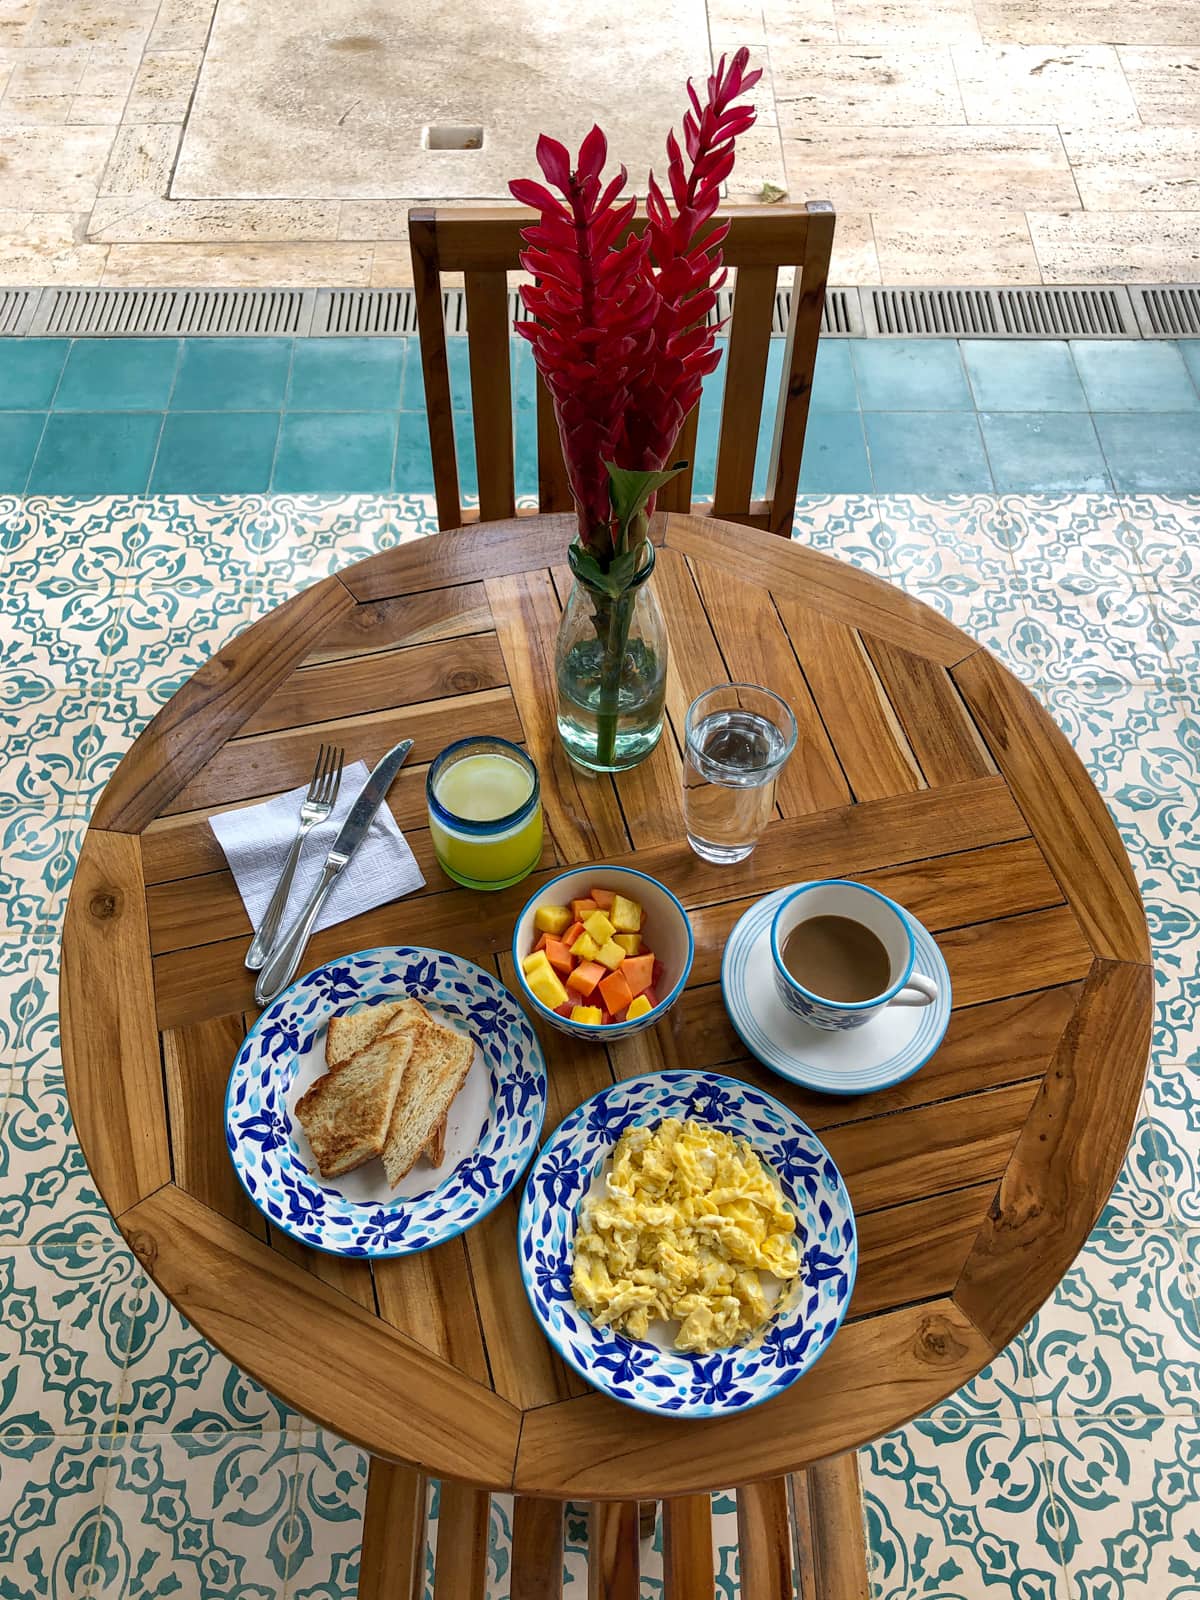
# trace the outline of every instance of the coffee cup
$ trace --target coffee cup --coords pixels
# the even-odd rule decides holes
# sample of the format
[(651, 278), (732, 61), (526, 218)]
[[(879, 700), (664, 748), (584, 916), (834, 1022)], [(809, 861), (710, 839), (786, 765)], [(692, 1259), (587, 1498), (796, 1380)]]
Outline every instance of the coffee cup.
[(802, 884), (781, 902), (771, 922), (771, 947), (775, 988), (787, 1009), (810, 1025), (835, 1032), (861, 1027), (886, 1006), (926, 1006), (938, 1000), (938, 987), (932, 978), (914, 971), (915, 947), (908, 918), (900, 906), (877, 891), (848, 880), (820, 880)]

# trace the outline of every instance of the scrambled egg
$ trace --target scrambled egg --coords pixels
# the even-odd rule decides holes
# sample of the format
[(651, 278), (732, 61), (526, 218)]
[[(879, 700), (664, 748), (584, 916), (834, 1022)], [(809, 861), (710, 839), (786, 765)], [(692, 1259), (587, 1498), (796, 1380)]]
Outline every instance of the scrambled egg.
[(655, 1131), (646, 1126), (628, 1128), (617, 1143), (603, 1193), (585, 1199), (575, 1243), (572, 1286), (574, 1300), (600, 1326), (609, 1325), (635, 1339), (645, 1339), (652, 1320), (678, 1321), (675, 1348), (704, 1353), (750, 1341), (762, 1332), (772, 1313), (760, 1274), (769, 1274), (786, 1285), (798, 1278), (801, 1264), (793, 1216), (776, 1181), (748, 1142), (695, 1121), (666, 1118)]

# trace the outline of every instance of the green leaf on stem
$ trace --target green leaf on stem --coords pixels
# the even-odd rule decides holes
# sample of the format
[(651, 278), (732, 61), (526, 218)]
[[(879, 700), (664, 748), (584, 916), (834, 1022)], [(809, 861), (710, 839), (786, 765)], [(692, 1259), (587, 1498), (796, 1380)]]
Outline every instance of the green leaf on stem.
[(668, 469), (656, 471), (634, 471), (618, 467), (615, 463), (605, 461), (604, 465), (609, 475), (611, 500), (614, 514), (623, 528), (641, 511), (649, 497), (668, 483), (686, 467), (686, 462), (678, 462)]

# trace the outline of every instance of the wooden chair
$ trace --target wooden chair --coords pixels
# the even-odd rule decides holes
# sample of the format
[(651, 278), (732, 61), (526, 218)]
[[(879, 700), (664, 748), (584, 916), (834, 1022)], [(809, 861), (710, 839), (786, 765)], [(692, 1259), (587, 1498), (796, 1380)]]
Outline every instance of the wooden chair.
[[(868, 1600), (868, 1584), (855, 1457), (846, 1455), (795, 1475), (743, 1487), (737, 1491), (740, 1594), (751, 1600)], [(425, 1588), (425, 1482), (414, 1470), (372, 1460), (357, 1600), (420, 1600)], [(488, 1492), (443, 1480), (440, 1499), (433, 1600), (484, 1600), (487, 1570), (489, 1498)], [(518, 1497), (513, 1507), (510, 1600), (563, 1600), (563, 1503)], [(715, 1589), (710, 1496), (697, 1494), (663, 1502), (664, 1600), (713, 1600)], [(589, 1509), (588, 1600), (637, 1600), (640, 1584), (639, 1504), (633, 1501), (593, 1504)]]
[[(736, 269), (713, 502), (692, 507), (698, 407), (685, 422), (677, 454), (691, 465), (659, 495), (659, 509), (697, 511), (791, 535), (835, 219), (832, 205), (817, 201), (806, 206), (739, 207), (729, 212), (730, 230), (723, 247), (726, 265)], [(534, 214), (518, 207), (409, 211), (410, 239), (438, 517), (442, 529), (514, 516), (515, 506), (508, 274), (519, 271), (520, 234)], [(475, 451), (479, 486), (479, 512), (463, 512), (453, 421), (442, 293), (442, 274), (464, 273)], [(751, 498), (779, 268), (796, 269), (765, 501)], [(539, 378), (536, 387), (539, 510), (570, 511), (572, 504), (549, 396)]]

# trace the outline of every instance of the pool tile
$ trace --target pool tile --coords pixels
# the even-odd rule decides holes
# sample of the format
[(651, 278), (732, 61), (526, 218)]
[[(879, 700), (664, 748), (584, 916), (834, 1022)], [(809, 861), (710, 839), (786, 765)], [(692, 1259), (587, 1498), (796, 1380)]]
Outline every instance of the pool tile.
[(267, 491), (269, 486), (280, 419), (278, 411), (262, 412), (171, 412), (166, 416), (151, 483), (151, 493), (223, 494)]
[(852, 357), (860, 403), (864, 410), (893, 412), (970, 411), (974, 406), (955, 340), (882, 340), (853, 341)]
[(808, 420), (800, 478), (800, 492), (817, 493), (871, 492), (872, 480), (863, 429), (863, 420), (859, 411), (819, 412), (813, 410)]
[(950, 412), (869, 412), (864, 417), (874, 486), (878, 493), (915, 493), (932, 495), (989, 491), (992, 479), (975, 415)]
[(980, 412), (980, 422), (996, 488), (1002, 492), (1104, 491), (1110, 487), (1108, 472), (1091, 419), (1087, 414), (1036, 411), (1030, 412)]
[(180, 341), (172, 339), (96, 339), (74, 340), (54, 400), (54, 410), (102, 412), (160, 410), (168, 404), (178, 361)]
[(1200, 409), (1200, 399), (1177, 345), (1168, 341), (1072, 341), (1071, 350), (1092, 410), (1112, 412), (1144, 411), (1173, 413)]
[(393, 486), (400, 494), (432, 494), (434, 485), (427, 421), (423, 414), (403, 412), (400, 414), (395, 454)]
[(28, 484), (29, 492), (68, 495), (142, 493), (146, 491), (162, 421), (161, 412), (145, 412), (50, 414)]
[(408, 340), (400, 338), (314, 338), (296, 340), (287, 403), (290, 410), (338, 411), (395, 410), (400, 402), (401, 380)]
[(1073, 362), (1069, 346), (1064, 340), (964, 340), (961, 348), (977, 406), (982, 410), (1023, 412), (1042, 411), (1084, 412), (1089, 408)]
[(1178, 347), (1185, 364), (1197, 389), (1200, 390), (1200, 340), (1194, 339), (1182, 340)]
[[(468, 342), (465, 335), (452, 335), (447, 338), (447, 353), (453, 409), (460, 412), (470, 411), (471, 401)], [(425, 413), (424, 381), (418, 341), (413, 337), (409, 354), (404, 364), (400, 404), (402, 410)], [(510, 364), (512, 359), (510, 342)]]
[(64, 339), (13, 338), (0, 341), (0, 410), (34, 410), (48, 408), (53, 398), (69, 347), (69, 341)]
[[(826, 339), (819, 343), (814, 373), (811, 409), (815, 412), (842, 412), (857, 409), (858, 401), (849, 341)], [(779, 345), (781, 352), (786, 341), (780, 339), (772, 339), (772, 347)]]
[(283, 406), (293, 342), (283, 338), (214, 338), (185, 340), (179, 370), (170, 404), (173, 410), (205, 411), (257, 411), (278, 410)]
[(0, 493), (19, 493), (24, 489), (46, 419), (45, 412), (13, 412), (0, 412)]
[(384, 490), (391, 486), (397, 419), (395, 413), (363, 412), (313, 413), (285, 413), (281, 427), (272, 487), (277, 492), (342, 492)]
[(1097, 413), (1093, 419), (1116, 488), (1119, 492), (1200, 493), (1200, 415), (1192, 413)]

